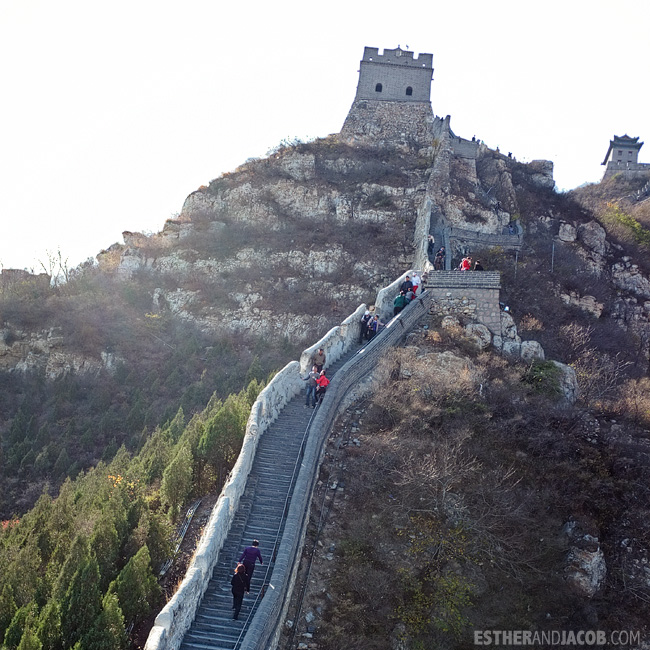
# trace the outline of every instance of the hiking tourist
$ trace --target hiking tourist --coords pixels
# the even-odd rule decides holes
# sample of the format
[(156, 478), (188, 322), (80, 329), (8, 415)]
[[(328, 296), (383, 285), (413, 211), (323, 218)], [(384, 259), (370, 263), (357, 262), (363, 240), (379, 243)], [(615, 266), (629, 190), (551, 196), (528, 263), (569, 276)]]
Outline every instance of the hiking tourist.
[(330, 382), (325, 374), (325, 370), (322, 370), (319, 377), (316, 382), (317, 383), (316, 394), (316, 400), (319, 404), (322, 400), (326, 392), (328, 386)]
[(445, 248), (443, 245), (436, 254), (434, 261), (434, 270), (442, 270), (444, 267), (445, 258), (446, 254)]
[(233, 597), (233, 619), (237, 621), (243, 600), (244, 592), (249, 593), (250, 589), (250, 585), (246, 574), (246, 570), (244, 565), (240, 563), (237, 566), (234, 574), (231, 580), (231, 584)]
[(404, 291), (405, 294), (409, 289), (412, 289), (413, 285), (411, 281), (410, 276), (407, 275), (404, 281), (400, 286), (400, 291)]
[(312, 404), (312, 408), (315, 407), (316, 397), (316, 388), (317, 386), (316, 381), (319, 377), (319, 373), (315, 365), (314, 365), (311, 370), (307, 377), (302, 380), (307, 382), (306, 393), (306, 399), (305, 408), (309, 407), (310, 403), (310, 397)]
[(419, 275), (416, 270), (411, 279), (413, 286), (413, 293), (416, 294), (417, 290), (421, 283), (421, 279)]
[(361, 318), (360, 328), (359, 335), (359, 345), (361, 345), (364, 338), (367, 338), (367, 330), (368, 324), (372, 316), (369, 310), (366, 310), (364, 314)]
[(323, 348), (319, 348), (317, 352), (313, 355), (312, 360), (313, 365), (315, 366), (318, 373), (320, 373), (323, 369), (323, 367), (326, 361), (326, 356)]
[(396, 297), (393, 304), (394, 306), (394, 316), (401, 312), (407, 304), (406, 296), (404, 291), (400, 291), (400, 292)]
[(259, 541), (254, 539), (250, 546), (246, 547), (239, 558), (239, 562), (243, 563), (243, 564), (248, 582), (248, 592), (250, 589), (250, 584), (257, 559), (262, 564), (263, 564), (261, 553), (259, 549)]

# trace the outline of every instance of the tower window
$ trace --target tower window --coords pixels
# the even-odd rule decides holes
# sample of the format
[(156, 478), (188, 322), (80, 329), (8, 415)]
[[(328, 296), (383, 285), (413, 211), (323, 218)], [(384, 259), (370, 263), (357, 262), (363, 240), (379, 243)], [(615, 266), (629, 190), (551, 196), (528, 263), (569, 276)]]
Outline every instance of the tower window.
[(413, 92), (412, 86), (411, 88), (410, 86), (406, 88), (406, 96), (412, 96)]
[(383, 88), (381, 83), (377, 83), (375, 87), (375, 91), (381, 93)]

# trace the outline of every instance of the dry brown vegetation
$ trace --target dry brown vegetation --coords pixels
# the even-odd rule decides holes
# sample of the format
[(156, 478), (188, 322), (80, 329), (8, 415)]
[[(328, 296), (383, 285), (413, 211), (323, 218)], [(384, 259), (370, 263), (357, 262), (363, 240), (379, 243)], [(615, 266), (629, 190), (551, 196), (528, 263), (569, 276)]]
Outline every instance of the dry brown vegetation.
[[(377, 372), (375, 389), (368, 404), (358, 404), (341, 417), (321, 475), (325, 488), (339, 485), (321, 500), (328, 522), (318, 538), (315, 563), (296, 632), (305, 631), (304, 613), (316, 612), (314, 636), (320, 650), (407, 648), (473, 648), (473, 630), (496, 629), (642, 629), (646, 623), (649, 590), (642, 577), (632, 578), (631, 566), (645, 556), (650, 545), (647, 500), (648, 448), (647, 432), (626, 427), (626, 436), (617, 436), (610, 422), (594, 435), (591, 416), (562, 404), (524, 382), (526, 368), (488, 353), (475, 354), (457, 380), (440, 370), (430, 356), (446, 348), (462, 359), (465, 353), (447, 333), (430, 331), (422, 336), (418, 348), (397, 349), (383, 360)], [(598, 537), (607, 557), (608, 575), (605, 587), (591, 600), (572, 592), (564, 577), (569, 540), (561, 528), (569, 520), (577, 521), (581, 530)], [(336, 448), (353, 431), (360, 444)], [(314, 528), (320, 515), (317, 507), (311, 518)], [(627, 395), (632, 402), (640, 397), (638, 390)], [(615, 458), (626, 455), (626, 470)], [(625, 537), (633, 552), (620, 547)], [(299, 615), (295, 608), (289, 610), (289, 619)], [(329, 550), (335, 559), (323, 559)]]

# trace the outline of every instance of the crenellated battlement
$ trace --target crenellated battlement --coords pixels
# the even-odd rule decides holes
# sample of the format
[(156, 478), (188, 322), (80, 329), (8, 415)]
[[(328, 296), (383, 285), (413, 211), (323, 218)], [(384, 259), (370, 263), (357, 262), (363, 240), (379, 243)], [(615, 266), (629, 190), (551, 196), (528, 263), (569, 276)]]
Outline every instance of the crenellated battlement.
[(365, 47), (363, 57), (360, 63), (359, 79), (355, 101), (363, 100), (414, 103), (430, 102), (430, 94), (433, 69), (432, 65), (433, 55), (425, 53), (414, 57), (414, 52), (398, 47), (394, 49), (384, 48), (383, 54), (379, 54), (379, 48)]
[(433, 55), (429, 53), (422, 53), (414, 58), (414, 52), (407, 50), (403, 50), (399, 47), (394, 49), (384, 48), (383, 54), (379, 55), (379, 48), (365, 47), (362, 61), (367, 62), (406, 66), (414, 66), (432, 69)]

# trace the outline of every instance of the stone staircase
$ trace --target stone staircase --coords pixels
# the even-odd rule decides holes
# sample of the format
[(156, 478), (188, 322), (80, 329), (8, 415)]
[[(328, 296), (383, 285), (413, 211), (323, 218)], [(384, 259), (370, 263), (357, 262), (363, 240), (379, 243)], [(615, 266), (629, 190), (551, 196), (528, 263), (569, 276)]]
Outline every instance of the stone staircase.
[[(285, 520), (302, 454), (303, 437), (316, 410), (304, 407), (305, 396), (303, 391), (287, 404), (278, 418), (260, 438), (252, 468), (236, 514), (223, 547), (220, 552), (210, 581), (190, 628), (186, 633), (181, 644), (181, 650), (235, 650), (239, 647), (249, 624), (262, 599), (274, 566), (274, 550), (283, 533)], [(255, 539), (259, 541), (264, 565), (257, 564), (251, 583), (251, 592), (245, 596), (238, 620), (233, 620), (230, 579), (243, 548)], [(355, 347), (326, 370), (331, 381), (337, 370), (358, 351)]]

